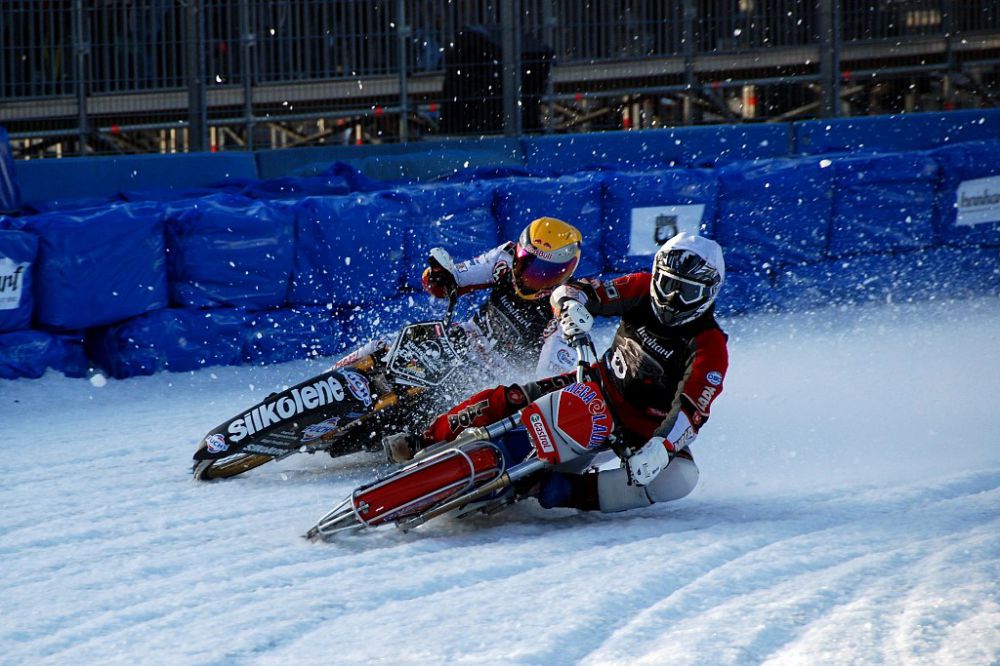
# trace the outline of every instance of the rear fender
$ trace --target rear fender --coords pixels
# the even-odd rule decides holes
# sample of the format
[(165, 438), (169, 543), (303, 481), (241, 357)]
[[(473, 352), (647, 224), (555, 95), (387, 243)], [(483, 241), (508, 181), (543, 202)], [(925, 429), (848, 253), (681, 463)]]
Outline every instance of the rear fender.
[(242, 452), (279, 457), (298, 451), (301, 447), (315, 445), (319, 440), (332, 437), (340, 429), (368, 413), (396, 402), (395, 394), (379, 396), (373, 394), (370, 374), (359, 368), (342, 368), (330, 370), (283, 391), (272, 394), (246, 411), (222, 423), (204, 437), (194, 456), (196, 461), (221, 459)]

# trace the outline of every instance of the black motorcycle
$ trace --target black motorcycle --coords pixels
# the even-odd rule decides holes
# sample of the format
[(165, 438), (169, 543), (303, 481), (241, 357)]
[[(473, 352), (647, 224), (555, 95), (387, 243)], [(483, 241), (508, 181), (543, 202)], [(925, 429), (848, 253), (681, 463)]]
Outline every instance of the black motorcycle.
[(194, 455), (193, 475), (197, 481), (233, 477), (273, 460), (279, 460), (296, 453), (326, 452), (337, 455), (382, 447), (375, 435), (391, 423), (398, 427), (401, 414), (427, 414), (427, 404), (422, 402), (430, 393), (446, 388), (464, 363), (466, 352), (464, 331), (460, 327), (449, 325), (456, 298), (452, 295), (448, 313), (443, 320), (421, 322), (406, 326), (390, 341), (376, 343), (373, 351), (353, 353), (342, 359), (325, 372), (288, 389), (272, 394), (257, 404), (227, 420), (206, 435)]

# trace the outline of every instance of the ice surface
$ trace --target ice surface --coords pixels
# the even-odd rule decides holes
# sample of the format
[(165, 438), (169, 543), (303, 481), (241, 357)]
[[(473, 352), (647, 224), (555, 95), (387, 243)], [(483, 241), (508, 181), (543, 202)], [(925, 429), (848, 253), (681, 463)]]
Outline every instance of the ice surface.
[(14, 664), (357, 664), (362, 663), (615, 664), (998, 663), (1000, 652), (1000, 302), (992, 298), (954, 303), (860, 307), (806, 314), (763, 315), (727, 320), (732, 364), (724, 392), (694, 449), (702, 473), (700, 486), (686, 500), (612, 516), (543, 510), (529, 502), (494, 517), (436, 521), (408, 534), (389, 529), (328, 544), (308, 544), (299, 536), (332, 504), (369, 477), (379, 461), (361, 454), (339, 460), (301, 455), (228, 482), (200, 485), (189, 480), (189, 458), (203, 433), (271, 391), (320, 371), (320, 362), (209, 370), (95, 383), (50, 374), (36, 381), (0, 381), (0, 438), (4, 459), (0, 500), (0, 662)]

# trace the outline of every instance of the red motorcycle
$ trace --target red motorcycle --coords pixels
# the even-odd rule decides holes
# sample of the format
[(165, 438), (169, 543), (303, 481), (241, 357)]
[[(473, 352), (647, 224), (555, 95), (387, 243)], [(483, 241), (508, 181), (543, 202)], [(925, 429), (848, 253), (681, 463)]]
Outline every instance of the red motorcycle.
[[(513, 489), (529, 487), (540, 476), (551, 471), (580, 472), (587, 468), (598, 453), (613, 447), (615, 441), (613, 420), (599, 385), (586, 379), (590, 356), (596, 356), (590, 339), (584, 338), (575, 342), (578, 355), (577, 383), (543, 396), (515, 414), (487, 426), (468, 428), (452, 441), (435, 444), (420, 451), (408, 465), (372, 483), (360, 487), (317, 522), (305, 536), (311, 540), (326, 540), (337, 534), (391, 524), (407, 531), (444, 514), (465, 515), (475, 512), (492, 513), (504, 509), (519, 498)], [(527, 455), (517, 454), (507, 439), (523, 427), (528, 437)]]

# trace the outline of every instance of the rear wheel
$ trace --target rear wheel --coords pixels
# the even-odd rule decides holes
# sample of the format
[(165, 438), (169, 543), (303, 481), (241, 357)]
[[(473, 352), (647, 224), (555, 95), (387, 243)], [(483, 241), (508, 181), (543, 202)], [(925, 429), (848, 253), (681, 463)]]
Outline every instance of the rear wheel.
[(273, 460), (274, 456), (250, 453), (238, 453), (221, 459), (196, 461), (193, 470), (194, 480), (206, 481), (236, 476)]

